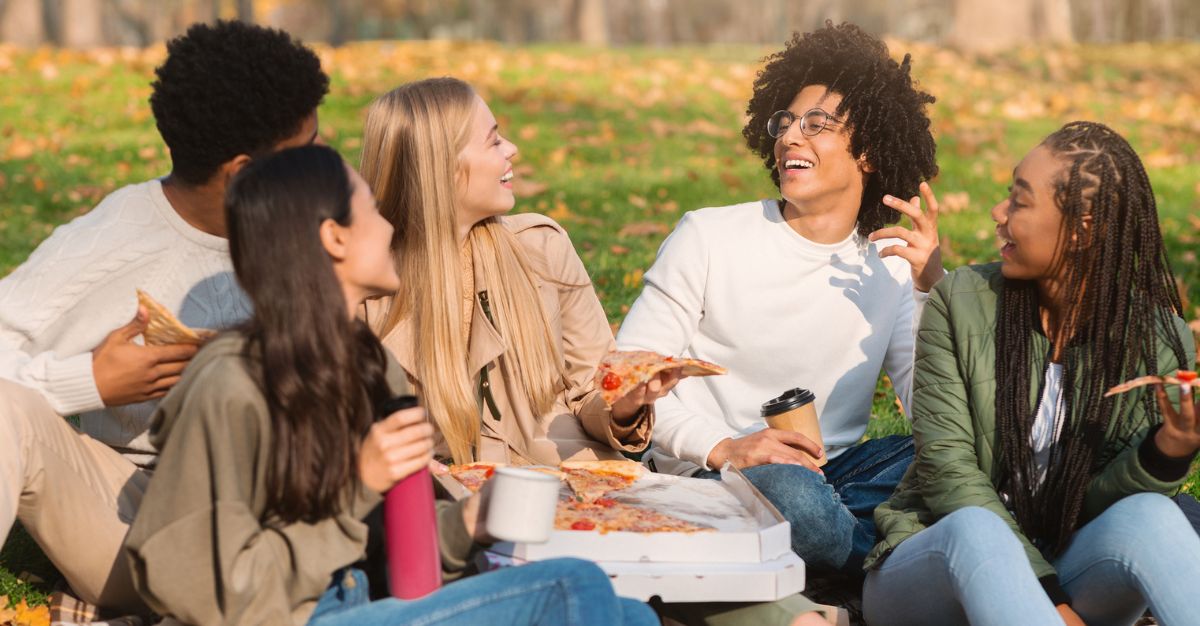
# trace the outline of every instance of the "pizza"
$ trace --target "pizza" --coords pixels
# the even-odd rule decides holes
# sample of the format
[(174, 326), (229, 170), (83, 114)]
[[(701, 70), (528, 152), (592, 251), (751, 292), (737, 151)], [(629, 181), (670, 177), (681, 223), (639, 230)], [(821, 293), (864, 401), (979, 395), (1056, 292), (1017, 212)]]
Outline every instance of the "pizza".
[(601, 460), (597, 461), (565, 461), (560, 464), (566, 482), (579, 500), (585, 502), (592, 502), (611, 492), (623, 489), (630, 486), (646, 472), (645, 467), (639, 463), (622, 460)]
[(201, 345), (209, 339), (216, 335), (215, 331), (207, 329), (192, 329), (180, 322), (176, 316), (145, 292), (138, 288), (137, 293), (138, 304), (146, 309), (149, 317), (147, 326), (143, 332), (144, 341), (146, 345), (161, 345), (182, 344)]
[(1177, 370), (1175, 376), (1165, 376), (1151, 375), (1139, 377), (1114, 386), (1105, 393), (1104, 397), (1108, 397), (1129, 391), (1136, 388), (1155, 384), (1194, 385), (1199, 375), (1196, 371), (1184, 370)]
[(682, 376), (703, 376), (725, 374), (727, 369), (713, 363), (697, 359), (667, 356), (651, 351), (613, 351), (606, 355), (598, 366), (595, 377), (596, 383), (606, 404), (611, 406), (639, 385), (648, 382), (662, 371), (679, 368)]
[(713, 531), (713, 527), (684, 520), (650, 509), (619, 502), (610, 498), (602, 497), (592, 501), (583, 501), (578, 499), (564, 498), (560, 500), (556, 511), (555, 526), (556, 530), (611, 532), (615, 531), (643, 533), (662, 532), (692, 532)]
[(479, 462), (470, 464), (452, 465), (448, 468), (451, 476), (473, 493), (477, 493), (494, 474), (497, 467), (502, 467), (504, 464)]

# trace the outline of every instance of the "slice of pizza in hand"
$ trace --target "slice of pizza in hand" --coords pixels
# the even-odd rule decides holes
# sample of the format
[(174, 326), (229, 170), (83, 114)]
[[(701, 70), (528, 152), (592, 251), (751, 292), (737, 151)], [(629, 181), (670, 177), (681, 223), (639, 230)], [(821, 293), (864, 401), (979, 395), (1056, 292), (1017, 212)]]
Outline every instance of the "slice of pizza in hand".
[(1139, 387), (1156, 384), (1183, 385), (1191, 385), (1196, 384), (1197, 377), (1200, 376), (1197, 372), (1188, 370), (1177, 370), (1175, 376), (1165, 376), (1151, 375), (1139, 377), (1114, 386), (1105, 393), (1104, 397), (1108, 397), (1126, 392)]
[(622, 460), (598, 460), (596, 461), (564, 461), (559, 466), (565, 475), (564, 479), (580, 501), (593, 502), (611, 492), (626, 488), (631, 485), (647, 471), (640, 463)]
[(161, 345), (182, 344), (201, 345), (216, 335), (216, 331), (205, 329), (192, 329), (180, 322), (176, 316), (145, 292), (138, 288), (137, 293), (138, 304), (146, 309), (149, 316), (149, 320), (143, 334), (146, 345)]
[(477, 493), (494, 474), (496, 469), (505, 465), (501, 463), (477, 462), (476, 463), (451, 465), (448, 469), (451, 476), (471, 492)]
[(599, 365), (596, 372), (596, 382), (601, 391), (601, 396), (607, 405), (611, 406), (639, 385), (650, 381), (662, 371), (679, 368), (683, 376), (701, 376), (727, 374), (726, 368), (700, 359), (667, 356), (651, 351), (613, 351), (606, 355)]

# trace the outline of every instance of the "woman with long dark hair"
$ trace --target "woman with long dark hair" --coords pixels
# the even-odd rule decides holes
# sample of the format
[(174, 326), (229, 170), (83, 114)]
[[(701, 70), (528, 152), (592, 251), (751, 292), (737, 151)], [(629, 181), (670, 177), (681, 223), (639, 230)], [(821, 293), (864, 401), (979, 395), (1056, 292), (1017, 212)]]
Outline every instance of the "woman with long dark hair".
[(875, 511), (882, 539), (868, 558), (863, 607), (871, 624), (1079, 624), (1131, 624), (1149, 605), (1162, 624), (1197, 624), (1193, 594), (1200, 584), (1200, 540), (1168, 495), (1180, 487), (1200, 446), (1200, 434), (1188, 390), (1182, 393), (1183, 410), (1176, 412), (1163, 390), (1142, 389), (1106, 397), (1106, 390), (1136, 376), (1190, 369), (1196, 356), (1159, 230), (1153, 191), (1138, 156), (1122, 137), (1101, 123), (1073, 122), (1049, 136), (1016, 167), (1009, 197), (991, 211), (1002, 246), (1000, 263), (960, 268), (939, 282), (923, 312), (916, 355), (913, 412), (916, 459), (894, 496)]
[[(467, 578), (414, 602), (389, 599), (369, 603), (366, 577), (349, 566), (362, 557), (368, 531), (360, 520), (380, 499), (380, 493), (432, 461), (433, 429), (420, 408), (400, 411), (375, 421), (386, 400), (411, 391), (403, 373), (356, 313), (366, 298), (396, 292), (400, 286), (391, 251), (392, 228), (379, 213), (368, 185), (330, 148), (309, 145), (253, 161), (233, 180), (226, 201), (232, 259), (239, 281), (255, 308), (252, 318), (240, 329), (222, 335), (203, 349), (154, 416), (152, 440), (161, 450), (160, 461), (127, 541), (137, 587), (153, 610), (188, 623), (351, 624), (476, 624), (480, 623), (577, 624), (657, 623), (647, 606), (615, 597), (606, 575), (593, 564), (567, 558)], [(438, 521), (443, 564), (462, 566), (480, 517), (477, 497), (439, 508)]]

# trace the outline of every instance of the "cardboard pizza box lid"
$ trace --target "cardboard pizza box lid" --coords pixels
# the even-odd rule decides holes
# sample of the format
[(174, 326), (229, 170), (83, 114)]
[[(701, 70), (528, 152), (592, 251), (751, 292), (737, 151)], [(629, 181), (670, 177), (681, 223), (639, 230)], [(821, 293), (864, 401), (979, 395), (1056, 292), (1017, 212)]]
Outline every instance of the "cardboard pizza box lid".
[(680, 532), (645, 533), (554, 530), (548, 542), (542, 544), (498, 543), (491, 547), (492, 552), (530, 561), (569, 556), (605, 562), (664, 563), (759, 563), (776, 560), (791, 553), (790, 525), (770, 502), (736, 469), (726, 465), (720, 481), (662, 474), (647, 474), (630, 487), (610, 494), (613, 499), (664, 512), (683, 519), (713, 526), (715, 531), (686, 533)]

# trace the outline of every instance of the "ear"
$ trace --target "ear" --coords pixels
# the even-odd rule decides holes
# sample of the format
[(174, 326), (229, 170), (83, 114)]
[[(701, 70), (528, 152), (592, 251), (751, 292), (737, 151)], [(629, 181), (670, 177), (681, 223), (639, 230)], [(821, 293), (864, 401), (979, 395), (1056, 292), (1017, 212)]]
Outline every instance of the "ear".
[(1070, 242), (1073, 248), (1081, 249), (1089, 247), (1095, 239), (1096, 232), (1094, 231), (1093, 224), (1094, 220), (1092, 214), (1084, 214), (1080, 219), (1081, 230), (1082, 234), (1082, 241), (1079, 233), (1073, 233), (1070, 238)]
[(873, 173), (877, 170), (871, 163), (866, 153), (862, 153), (856, 161), (859, 170), (866, 174)]
[(220, 166), (220, 170), (221, 179), (226, 187), (236, 174), (251, 161), (251, 156), (244, 154), (239, 154), (224, 163)]
[(346, 229), (332, 219), (326, 219), (319, 225), (319, 234), (322, 244), (326, 251), (335, 262), (343, 261), (347, 255), (347, 250)]

